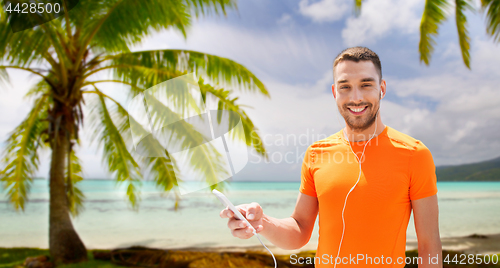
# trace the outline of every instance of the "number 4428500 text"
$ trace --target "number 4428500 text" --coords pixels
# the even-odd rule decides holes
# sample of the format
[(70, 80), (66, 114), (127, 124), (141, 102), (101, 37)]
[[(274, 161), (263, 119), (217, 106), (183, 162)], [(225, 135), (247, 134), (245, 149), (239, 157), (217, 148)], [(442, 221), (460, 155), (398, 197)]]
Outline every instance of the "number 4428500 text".
[(15, 13), (13, 12), (20, 13), (59, 13), (61, 10), (61, 5), (58, 3), (53, 3), (55, 4), (49, 3), (17, 3), (16, 5), (12, 5), (12, 3), (9, 3), (6, 8), (5, 11), (9, 13)]

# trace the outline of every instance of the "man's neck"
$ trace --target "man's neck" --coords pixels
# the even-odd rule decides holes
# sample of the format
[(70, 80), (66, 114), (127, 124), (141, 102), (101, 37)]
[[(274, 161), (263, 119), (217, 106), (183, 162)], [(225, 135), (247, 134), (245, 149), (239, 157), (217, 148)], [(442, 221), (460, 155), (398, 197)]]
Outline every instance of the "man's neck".
[[(375, 123), (370, 127), (367, 129), (358, 132), (353, 130), (348, 126), (344, 127), (343, 134), (345, 138), (346, 134), (348, 139), (351, 142), (356, 142), (367, 141), (371, 138), (373, 138), (377, 136), (384, 131), (385, 127), (385, 125), (379, 120), (375, 125)], [(376, 125), (376, 130), (375, 128)]]

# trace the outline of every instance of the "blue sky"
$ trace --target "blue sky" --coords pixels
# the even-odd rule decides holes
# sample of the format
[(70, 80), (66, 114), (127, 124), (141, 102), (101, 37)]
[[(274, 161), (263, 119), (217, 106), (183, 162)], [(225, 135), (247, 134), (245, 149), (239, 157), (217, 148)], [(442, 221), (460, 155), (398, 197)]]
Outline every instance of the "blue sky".
[[(132, 50), (155, 49), (190, 49), (230, 58), (246, 66), (264, 82), (271, 95), (271, 99), (239, 91), (234, 92), (241, 103), (254, 107), (247, 111), (264, 137), (271, 161), (267, 163), (251, 153), (246, 168), (235, 176), (235, 180), (300, 180), (300, 167), (304, 151), (312, 142), (335, 133), (344, 126), (331, 93), (333, 59), (343, 48), (360, 45), (366, 46), (377, 52), (381, 59), (384, 78), (387, 82), (387, 94), (381, 105), (382, 120), (385, 124), (424, 142), (431, 151), (436, 165), (462, 164), (499, 157), (500, 103), (500, 47), (486, 35), (483, 18), (478, 14), (469, 14), (469, 31), (471, 35), (471, 70), (467, 69), (462, 62), (453, 15), (442, 25), (430, 66), (420, 63), (418, 54), (419, 26), (424, 4), (424, 0), (365, 0), (360, 17), (353, 16), (353, 0), (253, 0), (238, 2), (238, 10), (229, 10), (226, 17), (212, 15), (194, 20), (185, 40), (177, 31), (169, 30), (155, 33), (145, 39)], [(4, 141), (8, 134), (27, 113), (30, 102), (21, 97), (35, 80), (20, 72), (11, 72), (12, 88), (1, 91), (0, 113), (4, 115), (0, 120), (0, 139)], [(86, 178), (109, 178), (101, 164), (101, 149), (83, 142), (78, 152), (83, 160)], [(44, 159), (38, 175), (46, 177), (48, 173), (47, 163)], [(105, 90), (115, 96), (120, 94), (120, 88), (111, 85)], [(285, 139), (286, 135), (302, 138), (302, 142)], [(47, 153), (42, 159), (49, 158)]]

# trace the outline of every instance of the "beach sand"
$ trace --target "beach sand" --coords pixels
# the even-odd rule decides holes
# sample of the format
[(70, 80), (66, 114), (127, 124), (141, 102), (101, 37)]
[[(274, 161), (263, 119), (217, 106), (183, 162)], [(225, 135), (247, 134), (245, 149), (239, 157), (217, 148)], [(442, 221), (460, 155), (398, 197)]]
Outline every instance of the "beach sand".
[[(463, 251), (464, 253), (471, 254), (500, 254), (500, 234), (473, 234), (473, 235), (461, 237), (451, 237), (441, 238), (442, 246), (443, 250)], [(408, 241), (406, 250), (411, 250), (418, 248), (417, 241)]]
[[(158, 262), (171, 262), (188, 263), (195, 262), (202, 265), (201, 267), (226, 267), (229, 265), (236, 267), (261, 267), (273, 265), (273, 260), (262, 246), (201, 247), (169, 248), (154, 248), (138, 246), (123, 248), (116, 248), (112, 251), (95, 249), (91, 252), (94, 256), (90, 267), (96, 267), (96, 263), (100, 261), (109, 261), (113, 258), (117, 258), (115, 264), (130, 264)], [(455, 254), (452, 251), (459, 254), (500, 254), (500, 234), (480, 235), (476, 234), (464, 237), (447, 237), (442, 239), (443, 250), (448, 251), (448, 254)], [(306, 246), (298, 250), (283, 250), (271, 245), (269, 247), (275, 256), (279, 266), (288, 267), (293, 253), (301, 256), (314, 257), (316, 246), (310, 243)], [(33, 253), (27, 253), (30, 249), (19, 248), (25, 256), (18, 258), (17, 262), (22, 263), (27, 256)], [(417, 242), (408, 240), (406, 250), (410, 251), (417, 248)], [(16, 249), (3, 249), (4, 252), (10, 251), (14, 253)], [(407, 256), (415, 255), (415, 252), (407, 252)], [(36, 254), (47, 255), (48, 251)], [(467, 265), (463, 267), (471, 267)]]
[[(469, 236), (459, 237), (449, 237), (441, 238), (442, 246), (443, 250), (457, 251), (461, 251), (467, 254), (500, 254), (500, 233), (498, 234), (489, 234), (485, 235), (479, 234), (474, 234)], [(183, 248), (180, 250), (217, 252), (240, 252), (251, 251), (268, 252), (260, 245), (258, 246), (248, 246), (244, 247), (234, 246), (229, 247), (191, 248)], [(315, 251), (318, 245), (314, 243), (308, 243), (308, 245), (298, 250), (284, 250), (272, 245), (265, 245), (275, 254), (282, 255), (292, 254), (307, 251)], [(416, 250), (418, 247), (417, 241), (407, 241), (406, 250)]]

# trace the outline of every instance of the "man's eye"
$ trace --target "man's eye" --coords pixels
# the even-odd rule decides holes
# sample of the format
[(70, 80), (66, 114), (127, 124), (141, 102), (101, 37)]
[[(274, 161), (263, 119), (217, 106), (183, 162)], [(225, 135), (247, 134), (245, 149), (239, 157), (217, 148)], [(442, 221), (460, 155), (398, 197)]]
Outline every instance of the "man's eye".
[(371, 84), (364, 84), (363, 87), (367, 86), (371, 86)]

